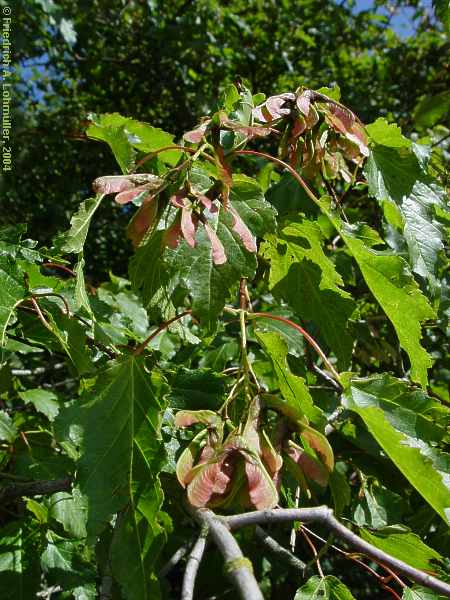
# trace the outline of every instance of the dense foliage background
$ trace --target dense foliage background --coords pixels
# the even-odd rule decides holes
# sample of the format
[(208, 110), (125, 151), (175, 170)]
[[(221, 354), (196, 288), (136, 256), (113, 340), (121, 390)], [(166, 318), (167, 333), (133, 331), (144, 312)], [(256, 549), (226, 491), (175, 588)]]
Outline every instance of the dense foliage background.
[[(82, 2), (17, 0), (13, 6), (15, 73), (13, 171), (1, 175), (0, 234), (0, 598), (144, 599), (180, 597), (186, 557), (201, 529), (187, 507), (182, 483), (192, 504), (227, 513), (257, 508), (329, 505), (344, 523), (376, 548), (444, 581), (449, 581), (449, 437), (448, 294), (449, 20), (446, 2), (371, 3), (275, 0)], [(267, 531), (302, 562), (265, 551), (253, 528), (236, 535), (266, 598), (394, 598), (432, 600), (442, 597), (360, 555), (355, 555), (321, 523), (293, 530), (291, 525), (270, 526)], [(226, 598), (237, 594), (224, 577), (217, 585), (223, 562), (210, 541), (196, 584), (196, 598)], [(198, 452), (207, 449), (236, 483), (226, 498), (204, 486)], [(260, 478), (254, 492), (244, 473), (250, 463)], [(168, 560), (183, 545), (187, 554), (169, 569)], [(189, 149), (162, 150), (180, 142)], [(236, 463), (225, 464), (230, 451)]]

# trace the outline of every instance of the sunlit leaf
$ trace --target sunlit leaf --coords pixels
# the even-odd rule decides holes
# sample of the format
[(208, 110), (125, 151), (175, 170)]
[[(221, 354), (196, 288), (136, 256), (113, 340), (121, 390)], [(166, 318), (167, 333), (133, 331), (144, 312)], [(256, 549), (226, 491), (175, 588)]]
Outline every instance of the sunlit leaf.
[(425, 417), (397, 403), (388, 391), (385, 397), (377, 379), (373, 382), (369, 379), (352, 379), (344, 391), (343, 401), (346, 407), (360, 415), (372, 435), (397, 467), (424, 498), (446, 522), (450, 520), (450, 455), (444, 453), (434, 446), (445, 437), (445, 430)]

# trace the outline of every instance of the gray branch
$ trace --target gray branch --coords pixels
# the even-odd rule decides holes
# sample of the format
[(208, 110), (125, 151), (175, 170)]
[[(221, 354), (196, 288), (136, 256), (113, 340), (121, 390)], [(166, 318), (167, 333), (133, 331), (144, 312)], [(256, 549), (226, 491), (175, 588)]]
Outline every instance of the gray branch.
[(239, 546), (222, 518), (217, 517), (212, 511), (205, 509), (196, 509), (190, 508), (190, 511), (193, 516), (202, 527), (208, 526), (211, 538), (225, 559), (225, 568), (234, 586), (242, 600), (264, 600), (262, 593), (254, 576), (251, 563), (243, 555)]
[(198, 538), (188, 558), (183, 579), (181, 596), (181, 600), (193, 600), (194, 596), (194, 591), (197, 574), (203, 555), (208, 543), (207, 539), (208, 535), (208, 530), (206, 526)]
[(162, 567), (159, 572), (159, 577), (165, 577), (184, 557), (192, 546), (192, 541), (182, 545), (171, 557)]
[(71, 478), (63, 478), (65, 479), (32, 481), (28, 482), (19, 482), (8, 485), (4, 487), (0, 487), (0, 504), (5, 503), (19, 497), (28, 496), (48, 495), (60, 491), (71, 491)]
[(315, 521), (320, 522), (326, 526), (338, 536), (358, 551), (386, 565), (395, 571), (414, 581), (450, 598), (450, 585), (424, 572), (414, 568), (402, 561), (393, 557), (363, 540), (343, 525), (335, 518), (331, 509), (325, 506), (311, 508), (293, 509), (275, 509), (251, 512), (227, 517), (221, 517), (222, 522), (226, 523), (232, 530), (247, 526), (263, 523), (279, 523), (297, 521), (308, 523)]
[(300, 571), (303, 577), (307, 565), (288, 550), (279, 544), (275, 539), (268, 535), (266, 531), (257, 525), (255, 529), (255, 534), (258, 539), (260, 539), (263, 544), (269, 551), (283, 562), (297, 571)]

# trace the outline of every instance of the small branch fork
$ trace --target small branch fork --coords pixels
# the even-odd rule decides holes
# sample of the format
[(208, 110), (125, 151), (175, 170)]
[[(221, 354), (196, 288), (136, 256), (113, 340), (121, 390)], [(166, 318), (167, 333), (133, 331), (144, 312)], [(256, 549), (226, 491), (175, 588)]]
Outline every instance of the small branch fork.
[[(296, 521), (303, 523), (317, 522), (327, 527), (334, 534), (356, 550), (355, 554), (332, 545), (332, 547), (376, 577), (381, 586), (397, 600), (401, 597), (387, 584), (394, 579), (402, 588), (407, 587), (398, 575), (403, 575), (412, 581), (427, 587), (436, 592), (450, 598), (450, 585), (427, 573), (414, 568), (366, 542), (338, 521), (329, 507), (323, 506), (295, 509), (270, 509), (239, 514), (231, 516), (219, 516), (208, 509), (197, 509), (188, 505), (188, 511), (201, 527), (201, 533), (191, 552), (187, 561), (182, 590), (182, 600), (193, 600), (196, 575), (206, 547), (210, 539), (215, 544), (225, 560), (225, 568), (230, 579), (242, 600), (264, 600), (253, 572), (252, 565), (243, 555), (231, 532), (243, 527), (255, 526), (255, 534), (265, 548), (283, 562), (303, 575), (308, 566), (272, 538), (261, 528), (260, 524), (278, 524)], [(320, 575), (323, 577), (319, 559), (323, 549), (318, 553), (308, 535), (324, 540), (303, 526), (301, 531), (312, 550)], [(360, 560), (360, 555), (364, 555), (380, 565), (389, 575), (383, 577)], [(166, 574), (170, 568), (165, 568), (161, 575)], [(180, 558), (187, 552), (184, 546)]]

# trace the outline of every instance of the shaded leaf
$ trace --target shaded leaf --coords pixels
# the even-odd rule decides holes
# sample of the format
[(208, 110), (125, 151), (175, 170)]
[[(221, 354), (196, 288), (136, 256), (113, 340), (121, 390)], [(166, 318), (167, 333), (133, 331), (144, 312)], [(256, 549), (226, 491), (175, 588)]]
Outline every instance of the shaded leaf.
[[(444, 118), (450, 109), (450, 98), (447, 91), (444, 91), (439, 94), (432, 96), (427, 95), (423, 97), (417, 105), (414, 112), (414, 119), (417, 124), (423, 127), (432, 127)], [(450, 24), (449, 14), (450, 16), (450, 10), (445, 0), (441, 0), (442, 5), (447, 5), (443, 12), (447, 10), (447, 20)]]
[(32, 543), (30, 533), (23, 528), (24, 523), (20, 521), (13, 521), (0, 529), (0, 566), (1, 594), (2, 600), (28, 600), (35, 597), (40, 587), (40, 573), (36, 561), (37, 555)]
[(9, 414), (5, 411), (1, 410), (0, 413), (0, 439), (10, 443), (14, 442), (18, 434), (18, 431)]
[[(253, 278), (256, 267), (256, 257), (243, 248), (241, 240), (232, 230), (232, 222), (225, 220), (225, 211), (221, 205), (219, 213), (211, 214), (212, 218), (208, 218), (208, 230), (201, 226), (197, 231), (195, 248), (190, 248), (186, 242), (182, 241), (175, 250), (167, 249), (166, 254), (170, 266), (176, 270), (183, 285), (192, 297), (192, 304), (193, 314), (210, 330), (214, 330), (216, 326), (216, 317), (221, 312), (233, 286), (236, 286), (241, 277)], [(226, 258), (226, 262), (222, 263), (222, 258)]]
[(443, 557), (436, 551), (428, 546), (415, 534), (407, 531), (399, 532), (391, 532), (389, 527), (384, 530), (380, 530), (375, 533), (371, 533), (365, 529), (360, 529), (360, 534), (362, 538), (374, 546), (382, 550), (388, 554), (403, 561), (419, 570), (436, 572), (436, 566), (433, 562), (441, 563)]
[(180, 366), (176, 371), (165, 373), (169, 381), (170, 390), (167, 396), (169, 404), (172, 408), (199, 410), (207, 408), (211, 410), (217, 410), (221, 405), (224, 399), (225, 388), (226, 384), (226, 378), (208, 369), (199, 369), (191, 370)]
[(285, 414), (295, 421), (302, 419), (305, 415), (315, 423), (320, 424), (324, 422), (324, 416), (321, 410), (314, 405), (306, 383), (303, 378), (293, 374), (290, 370), (287, 361), (287, 347), (286, 343), (279, 333), (271, 332), (264, 333), (260, 329), (254, 331), (256, 336), (270, 360), (272, 364), (284, 400), (279, 401), (285, 406), (282, 409)]
[(49, 530), (46, 534), (47, 545), (41, 556), (41, 567), (49, 583), (60, 585), (64, 591), (70, 591), (79, 586), (89, 586), (95, 590), (95, 583), (96, 573), (91, 563), (84, 560), (80, 552), (79, 543), (73, 540), (67, 540)]
[(14, 313), (16, 307), (26, 295), (26, 289), (24, 283), (24, 275), (15, 262), (14, 258), (5, 254), (0, 254), (0, 277), (1, 281), (0, 292), (0, 348), (6, 343), (6, 329)]
[(61, 524), (66, 532), (74, 538), (80, 539), (86, 537), (86, 530), (87, 512), (86, 499), (82, 495), (78, 487), (74, 487), (71, 493), (65, 492), (57, 492), (50, 497), (47, 503), (49, 513), (49, 517), (53, 518)]
[(19, 392), (19, 395), (26, 404), (32, 403), (38, 412), (43, 413), (52, 422), (58, 414), (59, 410), (59, 403), (56, 394), (48, 390), (40, 388), (35, 389), (29, 389), (23, 392)]
[[(135, 440), (139, 434), (147, 436), (145, 449), (148, 445), (148, 453), (158, 454), (160, 447), (161, 395), (166, 388), (158, 374), (154, 370), (151, 376), (145, 372), (142, 360), (131, 356), (123, 361), (114, 364), (98, 378), (90, 393), (91, 400), (83, 406), (80, 412), (80, 422), (83, 429), (82, 454), (79, 464), (79, 483), (81, 492), (87, 497), (88, 507), (88, 518), (87, 529), (89, 536), (95, 536), (102, 530), (112, 515), (124, 507), (130, 500), (131, 492), (130, 487), (131, 467), (140, 449)], [(146, 458), (151, 461), (152, 455)]]

